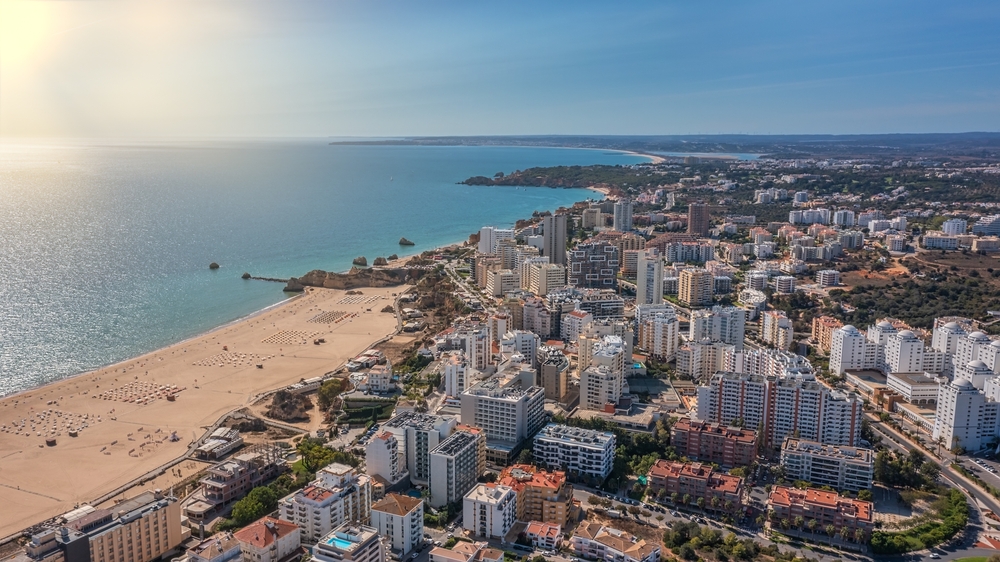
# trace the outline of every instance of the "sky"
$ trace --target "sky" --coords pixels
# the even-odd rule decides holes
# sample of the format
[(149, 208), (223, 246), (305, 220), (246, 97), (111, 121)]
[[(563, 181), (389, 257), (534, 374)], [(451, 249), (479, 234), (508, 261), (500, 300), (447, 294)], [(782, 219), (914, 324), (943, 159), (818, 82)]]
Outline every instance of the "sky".
[(581, 134), (781, 134), (1000, 131), (1000, 1), (884, 1), (478, 2), (239, 0), (145, 2), (0, 0), (0, 137), (281, 137)]

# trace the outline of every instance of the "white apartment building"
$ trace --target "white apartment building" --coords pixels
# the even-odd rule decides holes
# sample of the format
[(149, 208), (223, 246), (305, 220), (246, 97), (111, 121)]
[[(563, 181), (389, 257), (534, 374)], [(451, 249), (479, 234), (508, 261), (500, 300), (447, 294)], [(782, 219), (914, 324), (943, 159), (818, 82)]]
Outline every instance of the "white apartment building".
[[(580, 366), (585, 369), (594, 366), (604, 366), (616, 373), (620, 373), (624, 378), (626, 362), (630, 360), (631, 356), (622, 337), (615, 335), (606, 335), (595, 341), (587, 339), (587, 361), (580, 361)], [(580, 352), (584, 351), (582, 344)]]
[(479, 253), (492, 255), (497, 253), (501, 241), (506, 240), (515, 240), (515, 231), (512, 229), (500, 229), (490, 226), (485, 226), (480, 229), (477, 249)]
[(632, 229), (633, 215), (633, 202), (629, 199), (623, 199), (615, 202), (613, 209), (613, 229), (620, 232), (626, 232)]
[(463, 500), (463, 527), (477, 537), (503, 539), (511, 529), (516, 520), (516, 494), (511, 487), (490, 483), (479, 484), (467, 493)]
[(951, 355), (956, 354), (959, 338), (967, 333), (955, 322), (948, 322), (934, 328), (932, 338), (932, 348), (936, 351)]
[(676, 314), (672, 312), (661, 312), (654, 314), (639, 324), (639, 347), (661, 361), (669, 361), (675, 358), (679, 342), (679, 324)]
[(370, 526), (345, 523), (324, 536), (312, 549), (313, 559), (323, 562), (385, 562), (386, 558), (385, 548), (382, 543), (378, 530)]
[(751, 350), (738, 351), (730, 345), (722, 350), (723, 371), (763, 376), (767, 377), (796, 377), (809, 379), (814, 376), (813, 368), (807, 358), (788, 351), (763, 348)]
[(975, 360), (964, 365), (956, 366), (954, 374), (954, 381), (965, 380), (970, 382), (977, 390), (983, 390), (987, 381), (997, 376), (983, 361)]
[(829, 209), (803, 209), (801, 210), (794, 210), (789, 212), (789, 222), (792, 224), (830, 224), (831, 213)]
[(958, 337), (956, 341), (955, 350), (952, 359), (953, 368), (956, 372), (960, 367), (968, 365), (971, 361), (978, 360), (984, 360), (984, 363), (992, 358), (991, 348), (993, 341), (988, 336), (981, 332), (977, 331), (968, 334), (964, 334)]
[(833, 215), (833, 224), (840, 226), (855, 226), (855, 213), (850, 210), (836, 210)]
[(414, 412), (402, 412), (385, 422), (382, 429), (393, 434), (400, 446), (400, 453), (405, 462), (405, 466), (410, 478), (411, 484), (428, 486), (430, 479), (430, 459), (429, 452), (453, 432), (458, 421), (452, 416), (439, 416)]
[(970, 452), (978, 451), (987, 445), (998, 432), (998, 414), (1000, 403), (989, 399), (973, 386), (972, 382), (964, 379), (957, 379), (949, 383), (941, 385), (938, 397), (934, 430), (931, 438), (950, 450), (960, 448)]
[(925, 232), (921, 239), (923, 247), (926, 249), (949, 250), (957, 250), (959, 243), (958, 236), (949, 235), (936, 231)]
[(533, 453), (536, 464), (549, 470), (563, 470), (571, 479), (602, 483), (609, 476), (613, 467), (616, 439), (613, 433), (585, 429), (550, 423), (540, 430), (534, 439)]
[(973, 234), (978, 235), (1000, 235), (1000, 215), (983, 216), (973, 225), (972, 230)]
[(761, 333), (761, 340), (779, 350), (787, 350), (791, 345), (794, 340), (794, 336), (792, 322), (786, 315), (784, 311), (776, 310), (764, 312)]
[(522, 356), (525, 364), (534, 369), (537, 365), (537, 349), (541, 344), (541, 340), (539, 336), (532, 332), (524, 330), (513, 330), (505, 333), (500, 341), (501, 355), (504, 360), (510, 359), (514, 354), (518, 354)]
[(941, 231), (948, 235), (956, 235), (965, 234), (968, 229), (968, 221), (964, 219), (954, 218), (943, 222), (941, 226)]
[(871, 488), (874, 468), (874, 454), (871, 449), (843, 446), (828, 445), (817, 442), (789, 437), (785, 439), (781, 454), (781, 464), (785, 471), (785, 477), (792, 481), (803, 480), (818, 486), (829, 486), (839, 491), (848, 490), (853, 492)]
[(904, 330), (889, 336), (885, 345), (886, 365), (890, 373), (908, 373), (921, 372), (923, 368), (923, 362), (924, 344), (911, 330)]
[(892, 373), (887, 376), (887, 387), (901, 396), (908, 403), (924, 406), (933, 406), (937, 400), (940, 384), (938, 379), (927, 373)]
[(796, 278), (793, 276), (783, 275), (785, 276), (777, 276), (774, 280), (775, 292), (783, 294), (790, 294), (795, 292), (795, 284)]
[(564, 341), (571, 342), (576, 342), (586, 326), (593, 321), (593, 314), (577, 309), (563, 315), (561, 319), (561, 337)]
[(663, 300), (663, 259), (655, 248), (644, 250), (639, 256), (637, 267), (636, 290), (636, 304), (661, 304)]
[(456, 351), (442, 354), (441, 361), (444, 367), (443, 371), (443, 375), (445, 387), (445, 394), (448, 396), (457, 397), (467, 388), (473, 384), (481, 377), (481, 373), (470, 367), (463, 351)]
[(748, 271), (745, 275), (745, 286), (749, 288), (763, 291), (767, 287), (770, 276), (767, 271)]
[(607, 404), (617, 405), (623, 393), (624, 381), (623, 373), (603, 365), (592, 365), (580, 372), (580, 405), (586, 410), (603, 411)]
[(840, 282), (840, 272), (835, 270), (822, 270), (817, 272), (816, 276), (817, 284), (822, 288), (839, 286)]
[(907, 239), (905, 236), (897, 235), (886, 235), (886, 249), (891, 252), (901, 252), (905, 251)]
[(696, 381), (706, 381), (717, 372), (725, 369), (726, 350), (735, 350), (734, 346), (720, 342), (713, 342), (706, 340), (701, 342), (688, 342), (680, 346), (676, 354), (676, 370), (679, 375), (689, 377)]
[[(607, 346), (615, 347), (618, 341), (623, 348), (623, 362), (631, 358), (633, 350), (634, 329), (632, 323), (622, 320), (603, 318), (594, 321), (586, 325), (583, 331), (578, 338), (578, 370), (586, 369), (593, 361), (595, 353), (598, 348)], [(619, 340), (607, 340), (607, 336), (616, 336)]]
[(371, 480), (367, 475), (359, 474), (353, 467), (335, 463), (318, 470), (316, 479), (307, 487), (288, 495), (279, 502), (279, 513), (281, 519), (294, 523), (299, 527), (302, 542), (315, 542), (344, 522), (368, 522), (370, 517), (371, 496)]
[(722, 342), (734, 346), (738, 351), (743, 349), (746, 318), (746, 310), (733, 306), (715, 306), (710, 309), (692, 311), (688, 336), (689, 341), (702, 341), (706, 339), (715, 342)]
[(880, 351), (880, 346), (876, 343), (870, 341), (853, 326), (847, 325), (832, 331), (829, 365), (830, 372), (837, 375), (843, 374), (846, 370), (860, 370), (877, 368)]
[(477, 480), (486, 470), (486, 434), (477, 428), (463, 427), (441, 443), (430, 453), (432, 475), (430, 483), (430, 506), (439, 508), (458, 501), (476, 484)]
[(382, 499), (371, 506), (371, 527), (377, 530), (379, 535), (388, 539), (392, 549), (404, 555), (422, 546), (423, 524), (423, 500), (404, 495), (389, 493)]
[(386, 480), (390, 485), (394, 485), (408, 476), (404, 459), (400, 453), (400, 445), (394, 434), (387, 431), (383, 431), (374, 436), (366, 446), (366, 473), (370, 476), (379, 476)]
[(544, 389), (537, 386), (523, 388), (519, 381), (511, 386), (503, 386), (503, 381), (495, 378), (484, 380), (461, 394), (461, 418), (463, 424), (477, 427), (483, 430), (488, 441), (498, 441), (510, 444), (517, 444), (537, 430), (544, 422)]

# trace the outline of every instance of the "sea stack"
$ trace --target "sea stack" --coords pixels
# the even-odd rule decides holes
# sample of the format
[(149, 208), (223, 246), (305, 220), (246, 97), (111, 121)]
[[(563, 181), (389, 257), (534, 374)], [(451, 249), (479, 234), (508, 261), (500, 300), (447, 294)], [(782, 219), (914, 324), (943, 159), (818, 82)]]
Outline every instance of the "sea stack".
[(386, 258), (380, 256), (375, 259), (373, 263), (373, 266), (384, 266), (388, 265)]
[(248, 272), (244, 272), (241, 277), (243, 280), (251, 279), (252, 275)]
[(406, 246), (412, 246), (416, 244), (405, 237), (401, 237), (399, 241), (399, 245)]
[(363, 266), (364, 267), (368, 265), (367, 262), (366, 258), (363, 256), (359, 256), (352, 261), (353, 265), (359, 266)]
[(390, 254), (392, 255), (388, 256), (388, 260), (396, 260), (398, 259), (398, 255), (396, 254)]
[(213, 262), (209, 264), (209, 269), (214, 270), (219, 269), (220, 267), (219, 263)]

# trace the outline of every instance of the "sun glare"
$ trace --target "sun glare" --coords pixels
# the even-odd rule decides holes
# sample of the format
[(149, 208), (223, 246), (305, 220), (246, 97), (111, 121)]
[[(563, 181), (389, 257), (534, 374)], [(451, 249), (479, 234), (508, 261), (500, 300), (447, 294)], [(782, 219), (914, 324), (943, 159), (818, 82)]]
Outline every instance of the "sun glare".
[(31, 63), (51, 39), (54, 21), (52, 4), (48, 2), (35, 2), (23, 0), (0, 0), (0, 63), (8, 70), (12, 67), (24, 66)]

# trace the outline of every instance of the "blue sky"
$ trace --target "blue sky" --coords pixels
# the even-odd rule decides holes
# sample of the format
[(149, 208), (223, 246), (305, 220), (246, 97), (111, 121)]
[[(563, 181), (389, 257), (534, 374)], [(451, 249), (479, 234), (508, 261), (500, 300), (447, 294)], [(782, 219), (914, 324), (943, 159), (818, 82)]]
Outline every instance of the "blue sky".
[(145, 3), (0, 0), (0, 135), (98, 137), (188, 136), (350, 136), (535, 134), (839, 133), (999, 131), (1000, 115), (1000, 3), (995, 2), (467, 2), (195, 2)]

